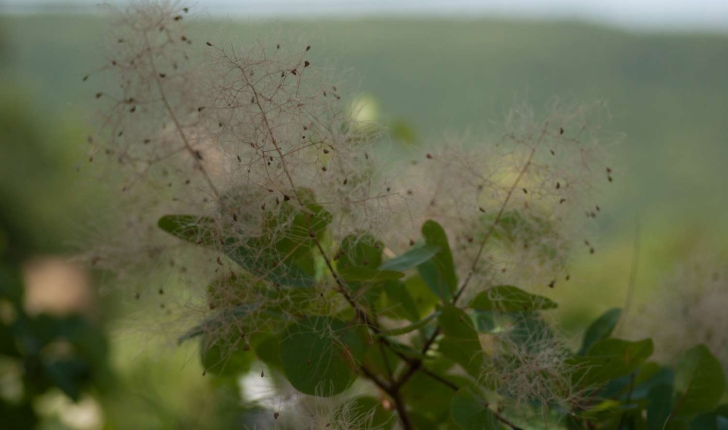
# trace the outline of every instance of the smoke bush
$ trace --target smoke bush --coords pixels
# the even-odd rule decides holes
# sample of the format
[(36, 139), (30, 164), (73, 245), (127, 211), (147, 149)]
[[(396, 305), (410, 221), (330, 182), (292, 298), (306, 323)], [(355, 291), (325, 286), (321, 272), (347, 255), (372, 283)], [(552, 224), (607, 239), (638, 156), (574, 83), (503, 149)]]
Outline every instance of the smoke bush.
[[(614, 180), (603, 149), (610, 137), (599, 127), (606, 112), (602, 102), (573, 106), (555, 102), (542, 117), (527, 108), (514, 109), (491, 136), (452, 139), (412, 160), (387, 160), (380, 141), (386, 139), (386, 129), (359, 120), (345, 83), (334, 81), (334, 73), (313, 63), (308, 54), (317, 47), (296, 39), (256, 40), (248, 45), (218, 39), (192, 40), (187, 29), (188, 9), (174, 2), (137, 3), (116, 14), (105, 67), (87, 77), (110, 76), (117, 86), (96, 94), (101, 105), (97, 131), (90, 139), (89, 161), (99, 164), (117, 205), (84, 256), (88, 263), (117, 276), (108, 282), (126, 290), (132, 300), (155, 300), (163, 310), (146, 323), (150, 330), (173, 331), (180, 343), (198, 338), (204, 371), (220, 379), (253, 371), (250, 363), (260, 360), (291, 385), (276, 384), (277, 402), (267, 402), (274, 425), (286, 428), (442, 428), (448, 424), (467, 429), (509, 427), (516, 429), (537, 415), (544, 424), (590, 427), (645, 420), (636, 402), (635, 385), (652, 345), (609, 338), (610, 327), (594, 326), (598, 336), (585, 339), (585, 350), (575, 354), (544, 314), (557, 305), (539, 294), (569, 280), (569, 258), (576, 253), (595, 254), (594, 238), (588, 238), (588, 225), (599, 215), (598, 188)], [(602, 403), (606, 391), (621, 388), (625, 409)]]

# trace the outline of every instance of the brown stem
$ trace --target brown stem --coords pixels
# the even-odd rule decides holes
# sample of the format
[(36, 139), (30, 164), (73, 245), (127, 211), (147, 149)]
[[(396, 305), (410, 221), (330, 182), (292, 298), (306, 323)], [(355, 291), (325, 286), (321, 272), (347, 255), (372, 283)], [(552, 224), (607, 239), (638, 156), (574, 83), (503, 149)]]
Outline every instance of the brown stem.
[(393, 393), (390, 393), (394, 401), (396, 410), (397, 410), (400, 419), (400, 423), (403, 429), (404, 430), (415, 430), (410, 420), (409, 416), (407, 412), (405, 403), (402, 400), (400, 395), (398, 391), (394, 391)]
[(499, 413), (491, 410), (491, 412), (495, 417), (497, 419), (508, 426), (513, 430), (524, 430), (503, 416)]
[(401, 397), (399, 388), (391, 383), (388, 383), (382, 380), (373, 372), (363, 365), (361, 365), (360, 368), (363, 374), (372, 381), (391, 398), (400, 419), (400, 423), (402, 426), (403, 430), (415, 430), (411, 422), (404, 402)]

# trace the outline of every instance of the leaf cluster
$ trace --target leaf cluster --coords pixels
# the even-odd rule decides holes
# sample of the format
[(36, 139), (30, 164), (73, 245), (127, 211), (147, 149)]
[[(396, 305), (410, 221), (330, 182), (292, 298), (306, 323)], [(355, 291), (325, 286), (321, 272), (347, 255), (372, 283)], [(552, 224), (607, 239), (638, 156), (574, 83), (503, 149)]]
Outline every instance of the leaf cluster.
[[(554, 333), (540, 314), (558, 306), (554, 301), (508, 284), (485, 289), (464, 305), (458, 303), (460, 283), (445, 229), (434, 220), (423, 223), (421, 240), (399, 256), (384, 256), (385, 243), (368, 234), (351, 235), (336, 243), (326, 239), (331, 218), (307, 190), (310, 199), (303, 203), (285, 202), (286, 223), (264, 217), (262, 233), (243, 248), (222, 246), (224, 255), (238, 265), (241, 272), (227, 288), (237, 289), (241, 298), (250, 289), (301, 298), (292, 302), (270, 301), (236, 303), (188, 331), (179, 342), (201, 336), (201, 358), (207, 372), (223, 377), (248, 372), (255, 361), (260, 360), (302, 394), (327, 398), (347, 391), (358, 380), (368, 380), (377, 387), (378, 397), (356, 397), (355, 401), (376, 410), (374, 428), (392, 428), (398, 422), (402, 428), (518, 429), (534, 425), (530, 418), (523, 414), (524, 407), (549, 411), (544, 416), (555, 425), (572, 429), (613, 428), (718, 428), (726, 423), (728, 407), (719, 405), (725, 391), (725, 379), (721, 366), (704, 345), (688, 350), (674, 370), (648, 360), (653, 352), (652, 340), (630, 341), (611, 337), (621, 314), (619, 308), (608, 311), (587, 328), (579, 351), (569, 351), (538, 362), (538, 369), (528, 368), (519, 354), (539, 352), (536, 338), (552, 341), (554, 350), (558, 348)], [(210, 220), (181, 215), (169, 215), (159, 219), (159, 227), (177, 238), (203, 246), (232, 242)], [(514, 373), (532, 383), (550, 384), (551, 397), (541, 398), (537, 394), (511, 400), (499, 379), (509, 378), (491, 363), (503, 360), (521, 364)], [(268, 329), (242, 341), (234, 335), (215, 340), (210, 325), (240, 325), (251, 312), (267, 315)], [(330, 302), (338, 298), (346, 305), (324, 312), (310, 298), (317, 295)], [(283, 224), (287, 234), (267, 235), (274, 227), (279, 234)]]

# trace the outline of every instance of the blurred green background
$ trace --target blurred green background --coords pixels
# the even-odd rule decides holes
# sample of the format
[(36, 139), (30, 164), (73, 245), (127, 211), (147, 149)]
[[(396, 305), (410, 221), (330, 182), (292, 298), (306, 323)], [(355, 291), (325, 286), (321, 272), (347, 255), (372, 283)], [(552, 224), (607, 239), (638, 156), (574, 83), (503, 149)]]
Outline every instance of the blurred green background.
[[(274, 26), (290, 32), (316, 36), (313, 61), (354, 69), (360, 83), (354, 90), (377, 98), (382, 120), (403, 119), (411, 123), (422, 145), (438, 145), (445, 132), (488, 131), (491, 121), (498, 121), (511, 106), (525, 102), (538, 109), (555, 97), (576, 101), (606, 100), (612, 115), (605, 128), (625, 136), (610, 150), (616, 181), (604, 189), (597, 256), (577, 257), (571, 281), (553, 291), (562, 308), (560, 316), (567, 329), (577, 334), (585, 320), (608, 308), (623, 306), (633, 255), (635, 224), (640, 221), (641, 260), (636, 284), (638, 300), (649, 300), (650, 292), (682, 258), (707, 243), (720, 249), (728, 232), (724, 221), (728, 200), (728, 59), (728, 34), (636, 32), (574, 22), (370, 18), (366, 19), (279, 22)], [(94, 208), (103, 207), (104, 193), (76, 171), (85, 161), (85, 138), (97, 85), (84, 84), (81, 78), (105, 59), (101, 40), (109, 22), (98, 15), (0, 15), (0, 251), (5, 260), (18, 264), (42, 257), (70, 255), (75, 242), (94, 219)], [(94, 319), (109, 335), (109, 377), (95, 382), (91, 392), (104, 420), (82, 419), (93, 407), (80, 408), (74, 416), (58, 390), (45, 395), (35, 407), (47, 416), (42, 428), (222, 428), (242, 421), (234, 403), (238, 387), (214, 387), (210, 379), (202, 378), (195, 345), (162, 351), (138, 344), (131, 335), (114, 336), (125, 327), (120, 317), (127, 313), (117, 292), (94, 301)], [(243, 38), (270, 31), (270, 25), (229, 19), (213, 22), (208, 18), (198, 31), (213, 31)]]

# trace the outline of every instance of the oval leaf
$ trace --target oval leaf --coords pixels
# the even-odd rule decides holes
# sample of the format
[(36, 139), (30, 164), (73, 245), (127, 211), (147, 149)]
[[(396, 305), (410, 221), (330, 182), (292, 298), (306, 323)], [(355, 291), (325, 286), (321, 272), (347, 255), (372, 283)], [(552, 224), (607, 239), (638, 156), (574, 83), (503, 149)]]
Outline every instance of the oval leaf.
[(419, 273), (433, 292), (444, 300), (451, 298), (457, 287), (457, 277), (454, 266), (453, 258), (445, 231), (436, 221), (428, 220), (423, 224), (422, 233), (428, 245), (438, 246), (440, 249), (434, 257), (418, 266)]
[(446, 304), (443, 308), (438, 320), (445, 338), (440, 342), (440, 349), (443, 354), (459, 364), (472, 376), (479, 377), (482, 367), (484, 356), (477, 332), (471, 319), (464, 311), (450, 304)]
[(621, 309), (617, 308), (614, 308), (607, 311), (591, 324), (586, 331), (584, 336), (583, 343), (580, 353), (583, 355), (595, 342), (609, 337), (615, 328), (621, 315)]
[(203, 217), (191, 215), (165, 215), (158, 220), (158, 227), (178, 238), (195, 244), (210, 245), (215, 243), (214, 219), (207, 217)]
[(453, 422), (459, 426), (462, 430), (493, 430), (501, 428), (499, 423), (484, 401), (469, 388), (465, 387), (458, 390), (452, 398), (450, 405), (450, 409)]
[(636, 370), (653, 353), (653, 344), (651, 339), (633, 342), (608, 338), (597, 342), (591, 347), (585, 356), (575, 356), (568, 361), (575, 369), (572, 375), (574, 383), (583, 387), (593, 387), (600, 386), (613, 379), (630, 374)]
[(379, 268), (385, 270), (403, 271), (417, 266), (429, 260), (437, 254), (440, 250), (439, 246), (428, 244), (426, 244), (421, 246), (413, 248), (402, 254), (383, 263)]
[(545, 310), (556, 308), (557, 304), (551, 300), (545, 297), (529, 293), (514, 286), (496, 286), (480, 293), (470, 302), (469, 307), (476, 310), (485, 311), (517, 312)]
[(675, 376), (675, 387), (679, 395), (672, 415), (692, 415), (710, 411), (717, 406), (725, 390), (725, 376), (719, 362), (704, 345), (698, 345), (684, 353), (678, 364)]
[(344, 328), (344, 322), (321, 317), (305, 319), (291, 326), (281, 341), (281, 359), (285, 375), (294, 388), (303, 393), (323, 397), (328, 397), (342, 392), (350, 386), (356, 378), (356, 374), (350, 355), (339, 340), (334, 338), (332, 334)]
[(249, 346), (240, 337), (236, 332), (222, 339), (217, 339), (206, 334), (202, 337), (200, 345), (200, 358), (202, 366), (209, 373), (220, 376), (231, 376), (243, 374), (249, 371), (255, 357)]

